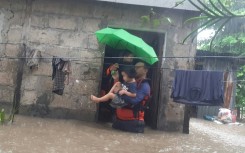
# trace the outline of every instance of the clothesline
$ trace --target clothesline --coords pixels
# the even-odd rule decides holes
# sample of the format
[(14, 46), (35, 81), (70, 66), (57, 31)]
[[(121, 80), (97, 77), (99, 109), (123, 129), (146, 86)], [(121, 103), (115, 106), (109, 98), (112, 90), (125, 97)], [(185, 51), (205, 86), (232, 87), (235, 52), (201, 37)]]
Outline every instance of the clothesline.
[[(26, 57), (0, 57), (0, 61), (2, 59), (32, 59), (34, 58)], [(180, 69), (170, 68), (166, 68), (160, 67), (162, 68), (156, 67), (152, 67), (152, 66), (149, 68), (154, 69), (162, 69), (174, 71), (177, 70), (182, 70)], [(78, 59), (82, 59), (82, 58), (68, 57), (60, 57), (63, 58), (72, 59), (74, 62), (74, 60), (82, 62), (89, 62), (87, 61), (82, 61)], [(233, 80), (231, 81), (221, 81), (224, 82), (244, 82), (245, 80)], [(239, 70), (225, 70), (223, 71), (219, 70), (218, 71), (225, 72), (236, 72)], [(53, 59), (53, 57), (40, 57), (42, 58), (38, 58), (41, 59)], [(106, 58), (124, 58), (122, 57), (103, 57)], [(127, 66), (132, 66), (130, 65), (124, 64), (120, 64), (118, 65)], [(201, 71), (216, 71), (218, 70), (200, 70)], [(105, 65), (110, 65), (113, 63), (102, 63)], [(188, 71), (196, 71), (192, 69), (188, 69)], [(88, 58), (84, 58), (85, 59), (90, 59)], [(184, 57), (182, 57), (180, 58), (184, 58)], [(186, 58), (188, 57), (185, 57), (185, 59)], [(166, 58), (168, 58), (167, 56)]]
[[(50, 60), (54, 58), (52, 57), (41, 57), (37, 58), (25, 57), (0, 57), (0, 61), (4, 59), (11, 60), (26, 59), (50, 59)], [(69, 57), (58, 57), (60, 58), (69, 59), (69, 61), (79, 61), (81, 63), (86, 63), (91, 61), (91, 59), (97, 59), (95, 58), (89, 58), (83, 57), (85, 58)], [(151, 69), (161, 69), (172, 70), (176, 70), (178, 69), (172, 68), (168, 68), (160, 67), (150, 66)], [(224, 70), (227, 72), (236, 72), (240, 70), (238, 70)], [(105, 58), (111, 59), (116, 58), (124, 58), (122, 57), (103, 57)], [(108, 65), (108, 66), (112, 64), (113, 63), (103, 63), (103, 65)], [(124, 64), (120, 64), (118, 65), (125, 66), (129, 66), (131, 65)], [(98, 59), (101, 59), (102, 57), (98, 57)], [(181, 57), (179, 58), (183, 58), (185, 57)], [(184, 58), (188, 58), (190, 57), (186, 57)], [(169, 57), (164, 57), (167, 58)], [(174, 57), (177, 58), (179, 57)], [(215, 71), (214, 69), (213, 71)], [(84, 60), (81, 60), (82, 59)]]
[[(154, 58), (171, 59), (178, 58), (182, 59), (199, 58), (222, 58), (220, 59), (224, 58), (237, 59), (245, 59), (245, 56), (193, 56), (195, 57), (191, 56), (168, 56), (164, 57), (129, 57), (127, 58), (138, 59), (142, 58), (140, 59)], [(117, 59), (126, 58), (122, 56), (118, 57), (111, 57), (107, 56), (97, 57), (79, 57), (81, 58), (76, 57), (60, 56), (57, 57), (62, 58), (74, 60), (89, 59), (99, 59), (103, 58), (108, 59)], [(54, 57), (15, 57), (7, 56), (3, 56), (1, 57), (0, 58), (1, 59), (51, 59)], [(48, 54), (51, 56), (58, 56), (56, 55), (52, 55)]]
[[(176, 68), (166, 68), (166, 67), (161, 67), (161, 68), (158, 67), (155, 67), (155, 66), (150, 66), (151, 69), (181, 70), (181, 69), (176, 69)], [(121, 65), (121, 66), (133, 66), (128, 64), (119, 64), (119, 66)], [(113, 63), (103, 63), (104, 65), (107, 65), (109, 66), (112, 65)], [(225, 70), (226, 72), (233, 72), (229, 70)], [(189, 70), (193, 70), (193, 69), (189, 69)], [(212, 71), (215, 71), (215, 70), (212, 70)], [(233, 71), (235, 71), (234, 69)], [(208, 71), (208, 70), (207, 70)], [(210, 71), (211, 71), (211, 70)], [(217, 71), (217, 70), (216, 71)], [(221, 71), (221, 70), (220, 70)], [(222, 71), (223, 72), (223, 71)]]
[[(239, 59), (245, 59), (245, 56), (161, 56), (163, 57), (157, 56), (159, 57), (129, 57), (135, 59), (137, 59), (142, 58), (140, 59), (154, 58), (165, 59), (184, 58), (182, 59), (189, 58), (220, 58)], [(69, 57), (63, 56), (65, 57), (60, 57), (58, 58), (63, 58), (75, 60), (78, 60), (86, 58), (87, 59), (96, 59), (100, 58), (111, 59), (117, 59), (124, 58), (123, 56), (115, 57), (105, 57), (107, 56), (101, 57), (87, 57), (81, 58), (73, 57)], [(0, 57), (0, 59), (4, 58), (11, 59), (26, 59), (30, 58), (34, 59), (36, 58), (28, 57), (10, 57), (4, 56), (6, 57)], [(76, 47), (64, 46), (55, 45), (55, 48), (56, 47), (60, 48), (75, 49), (81, 49), (80, 47)], [(7, 42), (9, 43), (0, 43), (1, 44), (21, 45), (27, 45), (23, 43), (13, 43)], [(45, 54), (49, 56), (60, 56), (58, 55), (52, 55), (46, 52), (42, 51), (41, 54)], [(41, 59), (52, 59), (52, 57), (41, 57)], [(54, 45), (50, 45), (53, 46), (54, 46)]]
[[(45, 43), (45, 47), (52, 47), (50, 48), (55, 47), (66, 49), (81, 49), (81, 47), (76, 47), (66, 46), (54, 45), (46, 44)], [(14, 43), (10, 42), (6, 43), (1, 43), (0, 41), (0, 45), (26, 45), (26, 44), (22, 42), (18, 43)], [(43, 45), (39, 45), (42, 46), (44, 47)], [(89, 48), (84, 48), (87, 49)]]
[[(160, 58), (164, 59), (171, 58), (169, 59), (180, 58), (221, 58), (238, 59), (245, 59), (245, 56), (166, 56), (162, 57), (158, 56), (159, 57), (129, 57), (134, 59), (135, 58), (139, 59), (140, 58), (144, 59), (151, 58)], [(72, 49), (82, 49), (79, 47), (62, 46), (56, 45), (47, 45), (49, 46), (61, 48)], [(107, 58), (105, 59), (112, 58), (116, 59), (119, 58), (124, 58), (123, 56), (117, 57), (109, 57), (103, 56), (105, 57), (86, 57), (86, 59), (88, 59)], [(32, 58), (30, 57), (0, 57), (0, 59), (3, 58), (15, 59)], [(7, 43), (0, 43), (1, 44), (20, 45), (27, 45), (24, 43), (13, 43), (9, 42)], [(61, 57), (59, 58), (73, 59), (78, 60), (84, 58), (70, 57)], [(52, 55), (46, 52), (43, 52), (42, 50), (42, 54), (45, 54), (51, 56), (59, 56), (57, 55)], [(49, 59), (53, 57), (40, 57), (44, 59)], [(87, 49), (89, 48), (84, 48)], [(34, 57), (33, 59), (35, 59)]]
[[(172, 71), (179, 70), (194, 71), (214, 71), (218, 72), (216, 71), (225, 72), (237, 72), (240, 70), (222, 70), (224, 71), (220, 70), (202, 70), (188, 69), (182, 69), (168, 68), (167, 68), (151, 67), (153, 66), (149, 67), (152, 69), (163, 69)], [(224, 82), (245, 82), (245, 80), (233, 80), (231, 81), (221, 81)], [(120, 65), (125, 66), (130, 66), (132, 65), (123, 64), (119, 64), (120, 67)], [(110, 65), (113, 63), (103, 63), (106, 65)]]

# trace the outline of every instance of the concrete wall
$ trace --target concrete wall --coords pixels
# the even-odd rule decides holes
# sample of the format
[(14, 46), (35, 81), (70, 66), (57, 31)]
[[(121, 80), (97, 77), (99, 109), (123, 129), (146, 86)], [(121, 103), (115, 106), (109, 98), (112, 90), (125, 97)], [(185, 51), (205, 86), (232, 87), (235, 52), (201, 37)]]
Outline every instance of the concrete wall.
[[(6, 57), (16, 57), (20, 56), (23, 42), (31, 49), (37, 49), (41, 51), (43, 57), (49, 57), (46, 59), (42, 59), (37, 70), (30, 70), (25, 64), (23, 70), (23, 77), (20, 90), (21, 94), (20, 102), (24, 113), (35, 115), (60, 117), (63, 118), (68, 117), (77, 118), (83, 120), (93, 120), (96, 112), (96, 105), (88, 100), (91, 93), (97, 94), (102, 66), (101, 64), (104, 48), (97, 43), (94, 32), (109, 25), (134, 29), (152, 30), (151, 28), (142, 26), (140, 20), (140, 16), (148, 14), (150, 7), (134, 6), (111, 3), (79, 1), (77, 0), (70, 1), (66, 0), (13, 0), (9, 2), (8, 0), (2, 0), (0, 3), (0, 55)], [(188, 41), (186, 45), (180, 44), (183, 39), (192, 29), (194, 25), (183, 25), (184, 20), (193, 15), (193, 12), (181, 11), (182, 10), (157, 9), (162, 15), (171, 17), (174, 22), (174, 26), (166, 23), (153, 30), (166, 33), (166, 43), (163, 51), (165, 56), (194, 56), (194, 47)], [(163, 76), (162, 84), (164, 91), (159, 108), (164, 111), (158, 115), (158, 120), (164, 120), (163, 124), (158, 125), (159, 129), (171, 128), (178, 129), (181, 125), (183, 118), (183, 105), (172, 103), (169, 97), (171, 82), (173, 75), (172, 71), (165, 70), (161, 72)], [(52, 72), (51, 65), (51, 59), (53, 55), (63, 57), (80, 58), (76, 61), (72, 60), (72, 70), (71, 83), (65, 87), (64, 96), (59, 96), (52, 93), (52, 83), (51, 76)], [(3, 58), (0, 62), (0, 95), (1, 101), (12, 103), (16, 85), (18, 66), (21, 61)], [(172, 68), (192, 68), (192, 61), (187, 59), (181, 60), (175, 59), (173, 60), (164, 60), (161, 67)], [(75, 80), (80, 80), (77, 84)]]
[[(182, 125), (184, 116), (184, 105), (173, 102), (171, 98), (170, 99), (172, 83), (174, 78), (174, 69), (193, 69), (194, 65), (194, 60), (192, 57), (194, 57), (196, 52), (196, 45), (189, 40), (182, 44), (182, 42), (184, 39), (191, 31), (196, 25), (195, 23), (191, 24), (184, 24), (185, 20), (193, 16), (197, 16), (199, 14), (194, 12), (171, 10), (163, 10), (162, 13), (165, 16), (169, 16), (174, 22), (174, 26), (169, 26), (163, 25), (159, 28), (166, 31), (166, 37), (165, 48), (162, 54), (166, 57), (178, 57), (176, 58), (163, 58), (161, 74), (162, 75), (161, 82), (162, 93), (159, 97), (160, 101), (158, 105), (157, 124), (158, 129), (174, 131), (182, 129)], [(189, 57), (191, 58), (180, 58), (182, 57)]]

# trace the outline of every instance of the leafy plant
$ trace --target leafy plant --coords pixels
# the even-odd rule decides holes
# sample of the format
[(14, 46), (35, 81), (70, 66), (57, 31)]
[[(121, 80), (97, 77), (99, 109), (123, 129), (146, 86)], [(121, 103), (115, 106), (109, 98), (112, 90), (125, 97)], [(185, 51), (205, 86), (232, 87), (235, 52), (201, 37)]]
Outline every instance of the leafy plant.
[(236, 97), (236, 106), (239, 107), (245, 107), (245, 66), (241, 67), (237, 73), (237, 80), (241, 80), (237, 82)]
[[(245, 34), (243, 33), (235, 33), (233, 34), (220, 36), (220, 37), (213, 41), (212, 51), (216, 52), (225, 53), (233, 53), (233, 54), (242, 56), (245, 55)], [(209, 50), (210, 48), (210, 39), (206, 40), (205, 40), (198, 42), (199, 49), (205, 50)]]
[[(238, 4), (231, 0), (207, 0), (204, 2), (200, 0), (196, 0), (195, 4), (192, 0), (187, 0), (194, 6), (202, 13), (201, 16), (195, 17), (189, 19), (184, 23), (187, 23), (195, 21), (200, 21), (200, 25), (184, 38), (183, 43), (185, 43), (187, 39), (192, 38), (192, 42), (194, 40), (198, 33), (199, 33), (208, 28), (211, 28), (215, 30), (215, 34), (210, 40), (209, 46), (209, 50), (212, 50), (213, 44), (215, 44), (215, 39), (222, 30), (222, 33), (228, 33), (233, 32), (226, 27), (233, 27), (231, 26), (227, 26), (231, 21), (233, 22), (239, 18), (244, 18), (245, 16), (245, 11), (241, 5), (239, 10), (238, 8)], [(235, 39), (232, 39), (232, 41), (229, 41), (229, 39), (227, 40), (222, 40), (231, 43), (237, 43)], [(241, 0), (239, 0), (235, 2), (241, 2), (241, 4), (245, 3)], [(233, 9), (237, 9), (234, 12)]]
[(172, 20), (168, 17), (161, 16), (154, 11), (152, 7), (148, 15), (141, 16), (140, 21), (141, 19), (141, 23), (142, 25), (140, 26), (147, 26), (153, 28), (159, 27), (161, 24), (166, 23), (172, 25), (173, 25), (173, 24)]
[(0, 122), (2, 125), (5, 121), (5, 112), (3, 108), (0, 110)]

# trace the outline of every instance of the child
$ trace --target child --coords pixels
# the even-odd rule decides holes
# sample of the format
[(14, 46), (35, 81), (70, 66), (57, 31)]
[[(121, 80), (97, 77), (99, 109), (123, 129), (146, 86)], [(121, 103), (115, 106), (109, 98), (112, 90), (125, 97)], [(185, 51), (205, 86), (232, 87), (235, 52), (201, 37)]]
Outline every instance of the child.
[(105, 102), (111, 99), (112, 100), (110, 104), (112, 107), (116, 108), (120, 108), (125, 106), (128, 105), (124, 100), (125, 95), (126, 96), (134, 98), (135, 96), (136, 98), (136, 85), (135, 76), (136, 74), (135, 69), (131, 68), (124, 68), (121, 72), (124, 82), (122, 83), (118, 82), (115, 84), (114, 85), (109, 92), (109, 93), (104, 96), (99, 98), (93, 95), (91, 95), (91, 100), (98, 103), (101, 102)]
[[(134, 67), (134, 61), (133, 54), (127, 51), (124, 51), (120, 53), (119, 57), (122, 57), (116, 61), (118, 62), (113, 64), (112, 64), (106, 69), (102, 79), (101, 86), (100, 96), (104, 96), (107, 92), (108, 93), (115, 83), (119, 82), (117, 81), (123, 82), (122, 76), (121, 73), (121, 69), (123, 69), (125, 67)], [(119, 66), (120, 64), (120, 68), (119, 70)]]

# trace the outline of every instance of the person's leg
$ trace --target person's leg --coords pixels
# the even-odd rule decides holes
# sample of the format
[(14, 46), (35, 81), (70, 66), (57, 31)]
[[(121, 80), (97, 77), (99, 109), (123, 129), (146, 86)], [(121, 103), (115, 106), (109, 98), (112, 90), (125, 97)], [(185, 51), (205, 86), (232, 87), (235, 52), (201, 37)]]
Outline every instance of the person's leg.
[(138, 120), (126, 120), (128, 121), (122, 120), (117, 119), (115, 120), (114, 121), (112, 125), (112, 127), (119, 130), (131, 132), (138, 133), (144, 133), (144, 121)]
[(93, 95), (91, 95), (91, 100), (98, 103), (99, 102), (104, 102), (114, 98), (115, 96), (115, 94), (113, 93), (109, 93), (104, 96), (99, 98)]
[(119, 82), (115, 83), (109, 92), (110, 93), (118, 93), (121, 88), (121, 84), (122, 83)]
[(116, 94), (115, 96), (111, 101), (110, 106), (114, 108), (121, 108), (128, 105), (128, 103), (126, 103), (122, 97), (120, 95)]

